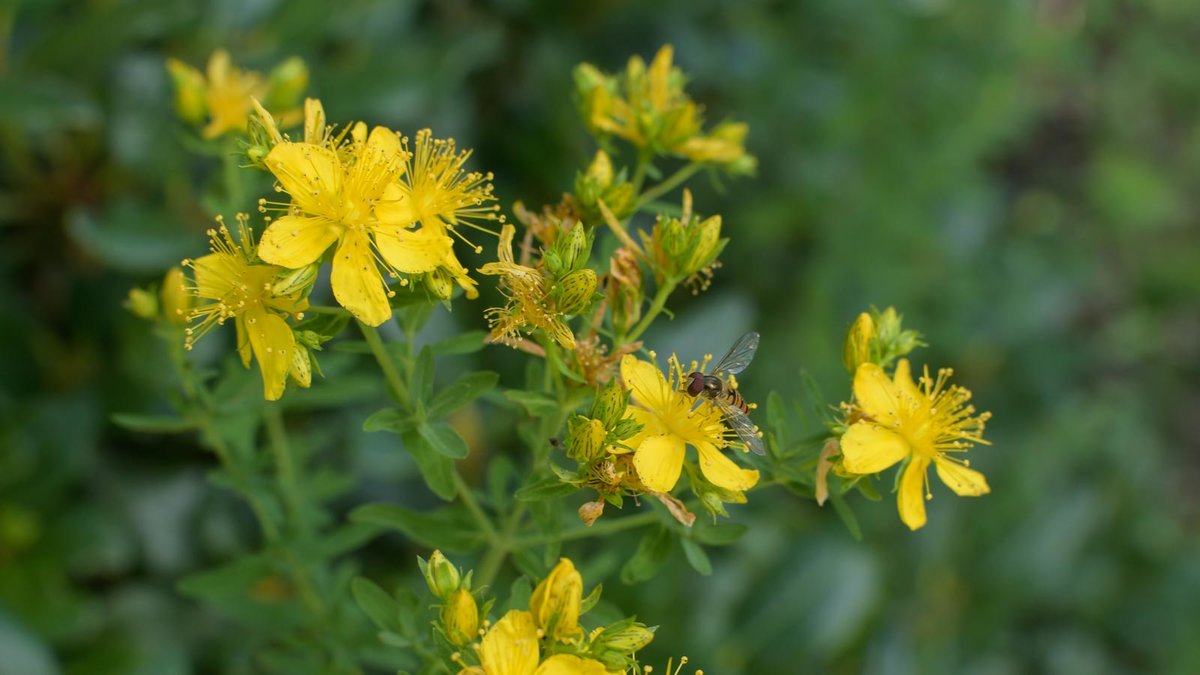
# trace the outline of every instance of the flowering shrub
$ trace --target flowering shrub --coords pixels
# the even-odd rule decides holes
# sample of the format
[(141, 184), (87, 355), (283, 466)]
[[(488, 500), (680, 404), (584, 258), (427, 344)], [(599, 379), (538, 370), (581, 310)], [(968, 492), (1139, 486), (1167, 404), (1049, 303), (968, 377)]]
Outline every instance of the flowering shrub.
[[(225, 172), (260, 172), (274, 192), (257, 200), (259, 214), (217, 215), (208, 252), (166, 272), (160, 288), (131, 290), (127, 307), (155, 325), (171, 353), (178, 381), (174, 418), (126, 415), (119, 421), (135, 429), (197, 433), (222, 464), (214, 481), (247, 501), (262, 531), (262, 549), (220, 569), (183, 581), (183, 588), (245, 622), (275, 611), (281, 630), (266, 659), (272, 669), (354, 672), (365, 662), (421, 671), (502, 675), (640, 671), (637, 652), (652, 640), (655, 630), (617, 611), (612, 620), (590, 621), (600, 588), (587, 592), (575, 564), (561, 555), (564, 542), (642, 529), (639, 546), (625, 555), (619, 578), (630, 584), (652, 581), (677, 544), (701, 575), (713, 570), (705, 547), (734, 544), (745, 530), (723, 523), (760, 490), (777, 486), (825, 504), (851, 523), (845, 497), (853, 491), (878, 500), (882, 474), (894, 468), (899, 517), (912, 530), (924, 526), (929, 467), (959, 496), (980, 496), (990, 488), (960, 455), (983, 440), (986, 413), (977, 413), (947, 369), (914, 377), (908, 354), (924, 344), (892, 308), (862, 314), (845, 337), (846, 403), (825, 407), (825, 427), (817, 437), (795, 434), (789, 404), (776, 394), (742, 390), (737, 379), (755, 358), (760, 336), (750, 332), (715, 363), (711, 354), (659, 357), (644, 337), (683, 286), (701, 294), (721, 265), (720, 254), (738, 228), (715, 214), (700, 214), (686, 183), (698, 174), (744, 181), (757, 165), (742, 143), (750, 130), (738, 121), (707, 125), (666, 46), (648, 64), (634, 56), (623, 73), (610, 74), (584, 63), (574, 73), (582, 122), (600, 147), (560, 201), (535, 210), (513, 201), (511, 223), (489, 173), (474, 167), (470, 152), (424, 128), (411, 136), (381, 125), (328, 123), (325, 104), (311, 97), (298, 106), (306, 78), (303, 63), (287, 61), (266, 78), (234, 69), (224, 51), (213, 55), (207, 75), (171, 60), (180, 118), (199, 132), (197, 142), (239, 153)], [(345, 524), (334, 522), (325, 504), (339, 492), (289, 428), (289, 399), (337, 406), (337, 373), (324, 374), (319, 360), (330, 347), (375, 362), (373, 386), (386, 391), (392, 402), (361, 421), (365, 431), (393, 434), (395, 451), (409, 453), (442, 508), (420, 512), (385, 502), (358, 506)], [(419, 565), (438, 604), (434, 618), (412, 588), (385, 589), (344, 562), (368, 540), (389, 530), (474, 560), (465, 574), (437, 549)], [(528, 363), (524, 380), (503, 382), (494, 371), (465, 372), (448, 382), (438, 374), (454, 357), (486, 348), (519, 350)], [(518, 467), (508, 466), (464, 425), (467, 412), (484, 406), (525, 444)], [(418, 336), (436, 311), (486, 315), (490, 332), (453, 335), (418, 347)], [(224, 334), (238, 357), (219, 374), (195, 366), (187, 353), (211, 333)], [(487, 464), (485, 486), (470, 484), (456, 462), (467, 458)], [(497, 594), (493, 584), (510, 561), (521, 574), (507, 594)], [(501, 305), (484, 307), (480, 286), (496, 286)], [(262, 385), (249, 397), (242, 368), (260, 373)], [(364, 631), (363, 615), (374, 621), (380, 643)], [(563, 513), (576, 512), (578, 524), (563, 525)], [(477, 267), (464, 261), (495, 251)]]

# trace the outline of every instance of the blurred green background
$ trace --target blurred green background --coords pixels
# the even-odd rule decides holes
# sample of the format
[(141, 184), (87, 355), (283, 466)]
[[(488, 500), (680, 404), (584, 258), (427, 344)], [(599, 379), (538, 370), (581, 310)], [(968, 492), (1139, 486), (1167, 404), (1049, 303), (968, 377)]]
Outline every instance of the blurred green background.
[[(216, 198), (198, 190), (220, 167), (184, 149), (163, 61), (169, 55), (199, 66), (220, 46), (241, 65), (264, 70), (291, 54), (303, 57), (332, 120), (366, 119), (412, 132), (426, 125), (477, 150), (473, 165), (494, 171), (503, 204), (554, 202), (593, 152), (571, 102), (571, 67), (584, 59), (611, 71), (670, 42), (710, 120), (734, 117), (751, 123), (748, 146), (761, 160), (757, 178), (695, 188), (698, 211), (723, 214), (730, 243), (712, 289), (697, 298), (679, 294), (677, 315), (648, 336), (658, 351), (718, 351), (747, 328), (763, 332), (759, 360), (742, 381), (751, 399), (772, 389), (801, 400), (801, 368), (813, 374), (831, 404), (848, 396), (839, 343), (851, 319), (868, 305), (895, 305), (932, 343), (915, 360), (953, 367), (980, 407), (994, 411), (990, 446), (971, 455), (993, 488), (984, 499), (957, 499), (937, 485), (927, 528), (913, 535), (900, 524), (892, 501), (853, 500), (865, 536), (857, 543), (831, 511), (777, 490), (757, 493), (732, 518), (753, 527), (739, 545), (713, 552), (714, 576), (700, 578), (677, 551), (667, 574), (634, 588), (606, 578), (606, 598), (661, 629), (645, 653), (658, 672), (668, 656), (685, 654), (707, 673), (1200, 673), (1200, 548), (1196, 540), (1200, 394), (1200, 4), (1184, 0), (995, 2), (818, 0), (803, 3), (700, 0), (658, 2), (346, 2), (55, 0), (2, 5), (0, 17), (0, 674), (219, 673), (244, 656), (254, 634), (176, 591), (176, 580), (253, 546), (253, 529), (241, 504), (204, 480), (214, 461), (190, 436), (140, 436), (114, 427), (110, 414), (160, 408), (170, 381), (160, 343), (119, 305), (130, 286), (156, 280), (166, 266), (200, 251)], [(383, 398), (369, 383), (341, 411), (300, 414), (322, 463), (352, 474), (354, 489), (334, 502), (340, 511), (371, 499), (430, 503), (394, 438), (362, 434), (361, 421)], [(372, 574), (410, 575), (420, 549), (393, 537), (368, 546), (361, 559)], [(571, 545), (589, 584), (612, 574), (631, 545)], [(476, 326), (484, 304), (461, 301), (433, 329)], [(506, 373), (517, 372), (513, 353), (492, 347), (478, 361)]]

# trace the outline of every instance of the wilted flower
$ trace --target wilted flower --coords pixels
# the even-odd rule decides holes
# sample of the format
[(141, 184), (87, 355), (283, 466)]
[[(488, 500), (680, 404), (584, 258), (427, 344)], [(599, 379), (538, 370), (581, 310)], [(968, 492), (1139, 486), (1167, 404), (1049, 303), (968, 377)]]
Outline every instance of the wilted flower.
[(571, 350), (575, 348), (575, 336), (565, 322), (565, 313), (559, 309), (548, 295), (547, 281), (540, 270), (516, 263), (513, 255), (512, 244), (516, 229), (509, 223), (502, 227), (497, 255), (499, 261), (486, 264), (478, 270), (481, 274), (501, 276), (500, 289), (508, 299), (508, 304), (502, 308), (490, 308), (487, 313), (493, 336), (499, 340), (510, 341), (518, 339), (522, 330), (541, 330), (562, 347)]

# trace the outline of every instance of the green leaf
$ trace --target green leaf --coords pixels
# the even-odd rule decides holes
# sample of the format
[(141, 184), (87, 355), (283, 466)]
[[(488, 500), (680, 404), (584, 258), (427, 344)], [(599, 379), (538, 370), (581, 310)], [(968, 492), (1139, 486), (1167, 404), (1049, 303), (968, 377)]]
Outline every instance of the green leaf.
[(363, 424), (363, 430), (369, 432), (385, 431), (402, 434), (412, 431), (415, 425), (410, 416), (397, 408), (386, 408), (375, 412), (366, 419)]
[(121, 413), (114, 413), (111, 418), (116, 425), (129, 430), (146, 433), (175, 433), (193, 430), (197, 427), (193, 421), (166, 415), (152, 415)]
[(735, 543), (749, 530), (746, 525), (735, 523), (714, 523), (705, 519), (698, 519), (691, 531), (692, 538), (703, 544), (711, 546), (723, 546)]
[(417, 463), (423, 478), (431, 490), (442, 499), (448, 501), (453, 500), (457, 494), (457, 489), (454, 476), (455, 467), (452, 459), (434, 449), (421, 435), (414, 431), (409, 431), (402, 434), (403, 445)]
[(467, 354), (477, 352), (485, 346), (488, 333), (484, 331), (468, 331), (437, 342), (431, 345), (432, 352), (436, 355), (446, 355)]
[(556, 413), (559, 407), (558, 401), (544, 394), (520, 390), (507, 390), (504, 395), (509, 399), (523, 406), (532, 416), (540, 417)]
[(646, 581), (654, 577), (664, 565), (669, 557), (673, 547), (673, 539), (669, 531), (665, 528), (659, 527), (648, 531), (642, 538), (634, 555), (626, 563), (621, 570), (620, 577), (623, 583), (634, 584)]
[(356, 602), (362, 611), (382, 630), (399, 633), (403, 630), (398, 618), (400, 613), (400, 606), (393, 598), (375, 583), (361, 576), (355, 578), (351, 584), (351, 589)]
[(557, 476), (549, 476), (539, 480), (518, 490), (515, 494), (516, 499), (525, 502), (536, 502), (559, 498), (576, 492), (579, 488), (574, 484), (562, 482)]
[(432, 394), (434, 371), (434, 363), (433, 352), (427, 344), (420, 352), (417, 358), (410, 385), (410, 389), (415, 396), (423, 401), (428, 400)]
[(861, 528), (854, 513), (841, 495), (836, 492), (831, 491), (830, 499), (835, 511), (846, 527), (853, 538), (858, 541), (862, 541), (862, 533)]
[(469, 449), (465, 442), (455, 429), (445, 422), (423, 422), (416, 427), (419, 434), (435, 451), (452, 459), (462, 459), (468, 457)]
[(865, 478), (856, 482), (856, 486), (859, 492), (867, 499), (876, 502), (881, 501), (882, 497), (871, 480)]
[(597, 584), (587, 596), (581, 599), (580, 612), (581, 615), (585, 614), (595, 607), (598, 603), (601, 597), (603, 588), (601, 584)]
[(499, 380), (499, 374), (489, 371), (482, 371), (467, 374), (461, 377), (451, 384), (437, 393), (429, 404), (427, 413), (428, 417), (435, 419), (443, 417), (451, 411), (469, 403), (495, 387)]
[(704, 549), (697, 543), (691, 539), (683, 538), (680, 542), (684, 551), (686, 559), (692, 568), (700, 574), (704, 576), (708, 576), (712, 574), (712, 568), (711, 563)]
[(349, 517), (352, 522), (371, 524), (400, 531), (415, 542), (429, 548), (452, 552), (467, 552), (475, 549), (485, 541), (469, 513), (459, 506), (449, 506), (431, 511), (417, 511), (393, 504), (368, 504), (352, 511)]

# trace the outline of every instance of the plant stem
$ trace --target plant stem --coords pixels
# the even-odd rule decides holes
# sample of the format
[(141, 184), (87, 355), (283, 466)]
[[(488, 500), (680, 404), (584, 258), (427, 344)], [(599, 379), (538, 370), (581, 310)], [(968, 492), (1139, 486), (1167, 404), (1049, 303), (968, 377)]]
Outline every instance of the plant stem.
[(464, 504), (493, 546), (499, 543), (497, 532), (490, 519), (482, 509), (469, 486), (465, 481), (457, 469), (452, 474), (458, 495), (462, 498)]
[(659, 287), (649, 309), (638, 324), (634, 328), (621, 342), (625, 343), (634, 342), (640, 337), (662, 310), (669, 296), (679, 284), (675, 279), (666, 279)]
[(537, 535), (516, 538), (512, 543), (514, 547), (534, 546), (547, 543), (551, 541), (570, 541), (611, 534), (652, 524), (657, 522), (661, 519), (657, 513), (650, 511), (633, 516), (607, 521), (602, 521), (589, 527), (579, 527), (565, 530), (551, 538), (545, 535)]
[(497, 540), (488, 550), (480, 565), (478, 574), (476, 578), (478, 587), (487, 586), (493, 583), (504, 561), (510, 552), (519, 546), (513, 536), (525, 513), (526, 507), (524, 503), (519, 503), (510, 514), (503, 527), (503, 531)]
[(635, 205), (635, 210), (639, 211), (659, 197), (669, 192), (687, 180), (703, 166), (697, 163), (689, 163), (661, 182), (642, 193)]
[(392, 396), (400, 406), (406, 409), (411, 409), (411, 397), (407, 388), (376, 329), (361, 322), (357, 322), (363, 335), (379, 365), (389, 386)]
[(310, 530), (303, 506), (303, 497), (299, 484), (292, 450), (287, 438), (280, 407), (277, 403), (267, 403), (265, 407), (264, 422), (270, 446), (279, 476), (279, 480), (288, 514), (299, 532), (306, 535)]

